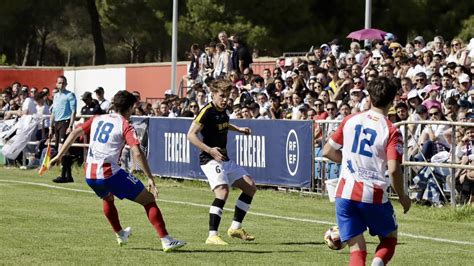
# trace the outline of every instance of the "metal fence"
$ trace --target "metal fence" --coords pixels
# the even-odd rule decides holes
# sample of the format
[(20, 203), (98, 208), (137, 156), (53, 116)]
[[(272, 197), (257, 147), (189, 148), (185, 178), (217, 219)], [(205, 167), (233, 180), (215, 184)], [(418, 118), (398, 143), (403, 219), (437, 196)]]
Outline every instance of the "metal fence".
[[(402, 164), (404, 168), (404, 179), (405, 187), (410, 184), (413, 177), (411, 169), (415, 167), (421, 167), (449, 169), (450, 174), (446, 178), (448, 181), (448, 190), (440, 188), (444, 198), (449, 199), (452, 206), (456, 205), (455, 196), (455, 188), (456, 170), (461, 169), (474, 170), (474, 166), (470, 165), (461, 165), (457, 160), (456, 153), (456, 128), (463, 127), (474, 127), (474, 123), (468, 122), (434, 121), (405, 121), (394, 124), (404, 131), (404, 154)], [(409, 161), (406, 155), (408, 154), (408, 125), (448, 125), (451, 129), (450, 163), (437, 163), (424, 161), (420, 162)], [(324, 195), (328, 192), (325, 185), (326, 180), (339, 177), (339, 166), (322, 156), (322, 150), (328, 137), (328, 125), (341, 123), (341, 121), (331, 120), (318, 120), (313, 122), (321, 129), (321, 140), (315, 144), (314, 161), (314, 180), (312, 188), (314, 192)], [(88, 147), (87, 143), (82, 144), (76, 143), (72, 146), (81, 147)], [(40, 141), (31, 141), (27, 145), (38, 145)], [(77, 116), (77, 118), (87, 118), (92, 116)], [(391, 191), (391, 196), (396, 197)]]
[[(440, 188), (442, 195), (445, 199), (449, 199), (452, 206), (456, 205), (455, 194), (456, 170), (461, 169), (474, 170), (474, 166), (470, 165), (462, 165), (457, 161), (456, 150), (456, 127), (474, 127), (474, 123), (468, 122), (434, 121), (403, 121), (394, 124), (403, 130), (404, 142), (404, 154), (402, 164), (404, 168), (404, 182), (406, 190), (411, 183), (413, 177), (411, 174), (413, 173), (412, 169), (415, 167), (427, 167), (431, 170), (435, 168), (450, 169), (450, 175), (446, 177), (449, 190), (446, 191), (443, 187), (437, 184)], [(448, 125), (451, 129), (450, 163), (438, 163), (423, 161), (425, 162), (419, 162), (409, 161), (406, 155), (408, 154), (408, 132), (408, 125)], [(315, 179), (320, 181), (315, 183), (321, 186), (314, 189), (323, 194), (327, 192), (324, 185), (326, 180), (334, 174), (327, 170), (335, 163), (316, 155), (319, 153), (315, 152), (315, 163), (320, 164), (319, 171), (315, 170)], [(329, 124), (339, 123), (342, 121), (326, 120), (318, 120), (314, 122), (322, 129), (322, 138), (320, 146), (322, 150), (327, 138), (327, 129)], [(391, 196), (396, 197), (393, 191), (389, 191)]]

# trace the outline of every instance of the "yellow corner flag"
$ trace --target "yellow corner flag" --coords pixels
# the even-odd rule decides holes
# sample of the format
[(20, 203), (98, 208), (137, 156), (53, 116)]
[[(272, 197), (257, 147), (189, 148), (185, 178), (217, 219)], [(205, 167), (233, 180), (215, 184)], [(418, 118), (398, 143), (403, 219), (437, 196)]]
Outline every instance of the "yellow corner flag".
[(49, 143), (48, 142), (47, 150), (41, 166), (39, 170), (39, 175), (41, 175), (45, 173), (49, 168), (50, 167), (51, 153), (51, 148)]

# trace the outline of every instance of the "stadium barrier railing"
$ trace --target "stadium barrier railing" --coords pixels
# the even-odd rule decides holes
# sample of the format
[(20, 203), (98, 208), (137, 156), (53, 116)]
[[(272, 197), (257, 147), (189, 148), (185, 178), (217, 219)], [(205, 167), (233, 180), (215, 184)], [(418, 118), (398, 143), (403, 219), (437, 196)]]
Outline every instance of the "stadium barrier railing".
[[(474, 166), (470, 165), (462, 165), (457, 161), (456, 152), (456, 127), (474, 127), (474, 123), (470, 122), (435, 121), (404, 121), (393, 124), (397, 127), (404, 131), (404, 146), (403, 144), (404, 155), (408, 155), (408, 125), (445, 125), (451, 127), (450, 154), (451, 163), (417, 162), (411, 161), (403, 155), (402, 167), (405, 167), (404, 176), (404, 180), (406, 185), (410, 184), (412, 178), (410, 169), (413, 167), (445, 168), (450, 169), (449, 181), (448, 184), (449, 190), (450, 202), (452, 206), (456, 205), (455, 196), (455, 174), (458, 169), (474, 170)], [(316, 126), (321, 128), (321, 141), (315, 144), (314, 161), (314, 182), (312, 188), (314, 192), (323, 195), (327, 194), (327, 189), (325, 185), (325, 181), (332, 178), (338, 178), (339, 176), (336, 164), (321, 156), (321, 152), (328, 138), (328, 125), (342, 123), (338, 120), (315, 120), (314, 123)], [(72, 147), (88, 147), (88, 143), (74, 143)], [(93, 117), (89, 115), (78, 115), (77, 119)], [(37, 146), (40, 141), (31, 141), (27, 144)], [(391, 193), (391, 196), (396, 197), (396, 194)], [(43, 116), (46, 118), (50, 116)]]

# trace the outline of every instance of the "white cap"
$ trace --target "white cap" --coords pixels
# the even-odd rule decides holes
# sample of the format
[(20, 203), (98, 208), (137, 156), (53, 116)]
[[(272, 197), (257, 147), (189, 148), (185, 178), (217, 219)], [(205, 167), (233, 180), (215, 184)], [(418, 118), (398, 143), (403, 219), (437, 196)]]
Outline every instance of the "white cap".
[(458, 77), (459, 84), (460, 83), (465, 83), (465, 82), (469, 83), (470, 81), (470, 79), (468, 75), (464, 73), (461, 73)]
[(419, 97), (419, 95), (416, 89), (414, 89), (410, 91), (407, 96), (407, 100), (411, 100), (410, 99)]

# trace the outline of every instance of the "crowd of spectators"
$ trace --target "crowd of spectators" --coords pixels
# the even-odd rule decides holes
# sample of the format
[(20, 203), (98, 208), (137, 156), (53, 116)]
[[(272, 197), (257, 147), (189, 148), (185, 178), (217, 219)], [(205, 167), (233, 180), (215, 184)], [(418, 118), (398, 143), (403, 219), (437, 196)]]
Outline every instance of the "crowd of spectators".
[[(164, 99), (153, 103), (140, 101), (135, 108), (135, 115), (169, 117), (195, 117), (201, 108), (210, 101), (209, 84), (215, 79), (229, 79), (234, 85), (228, 100), (228, 113), (232, 119), (274, 119), (342, 121), (348, 115), (366, 110), (371, 106), (365, 88), (368, 83), (377, 76), (384, 76), (393, 80), (398, 86), (398, 93), (388, 117), (392, 122), (409, 121), (447, 121), (474, 122), (474, 89), (473, 85), (474, 71), (474, 37), (467, 46), (458, 37), (446, 42), (441, 35), (428, 42), (421, 35), (402, 45), (391, 32), (386, 34), (383, 40), (373, 41), (370, 46), (362, 47), (359, 42), (351, 42), (349, 47), (343, 47), (337, 38), (298, 57), (282, 57), (276, 60), (275, 64), (264, 69), (261, 74), (254, 73), (252, 53), (243, 40), (237, 35), (228, 37), (226, 32), (220, 32), (216, 39), (204, 45), (192, 44), (189, 50), (190, 62), (187, 75), (183, 78), (187, 84), (185, 97), (180, 97), (170, 90), (166, 91)], [(453, 129), (445, 125), (408, 125), (406, 130), (402, 125), (402, 134), (409, 133), (406, 137), (409, 150), (406, 158), (415, 161), (431, 161), (434, 155), (451, 150)], [(31, 106), (36, 102), (37, 112), (47, 114), (51, 105), (49, 90), (45, 87), (42, 91), (15, 83), (1, 93), (0, 108), (5, 118), (35, 112)], [(474, 127), (456, 127), (456, 158), (445, 158), (453, 163), (474, 164), (472, 148), (474, 141)], [(94, 105), (85, 109), (107, 112), (112, 104), (103, 97), (103, 88), (97, 88), (94, 100), (91, 93), (81, 96), (87, 106)], [(314, 123), (315, 147), (321, 146), (337, 127), (337, 123), (330, 124)], [(473, 194), (473, 179), (469, 171), (459, 171), (456, 186), (467, 195)], [(140, 100), (140, 93), (135, 91), (135, 96)]]

